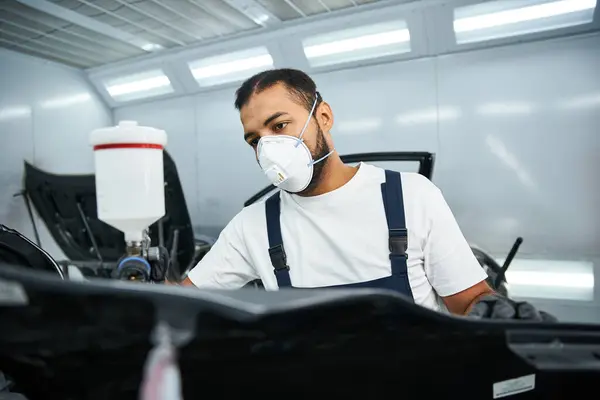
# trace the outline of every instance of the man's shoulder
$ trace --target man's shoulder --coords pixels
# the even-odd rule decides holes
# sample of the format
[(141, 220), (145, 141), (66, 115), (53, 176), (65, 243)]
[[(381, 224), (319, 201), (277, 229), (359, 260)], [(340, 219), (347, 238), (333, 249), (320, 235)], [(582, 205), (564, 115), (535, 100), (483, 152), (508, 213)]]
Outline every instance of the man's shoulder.
[[(427, 177), (415, 172), (409, 172), (397, 171), (393, 169), (389, 170), (400, 173), (403, 188), (420, 191), (424, 189), (430, 188), (435, 186)], [(378, 180), (383, 183), (385, 180), (385, 173), (386, 169), (367, 163), (363, 163), (363, 167), (365, 167), (365, 172), (370, 176)]]
[(248, 237), (252, 237), (256, 234), (257, 230), (265, 229), (266, 223), (264, 201), (260, 201), (243, 208), (229, 221), (221, 233), (221, 234), (231, 238), (236, 237), (245, 241)]
[(401, 172), (402, 181), (403, 185), (407, 185), (416, 190), (420, 191), (425, 190), (429, 190), (435, 186), (428, 178), (418, 173), (414, 172)]
[(248, 224), (253, 225), (259, 220), (263, 220), (265, 217), (265, 206), (266, 200), (270, 197), (267, 197), (250, 205), (245, 207), (241, 210), (238, 213), (234, 218), (241, 224), (246, 225)]

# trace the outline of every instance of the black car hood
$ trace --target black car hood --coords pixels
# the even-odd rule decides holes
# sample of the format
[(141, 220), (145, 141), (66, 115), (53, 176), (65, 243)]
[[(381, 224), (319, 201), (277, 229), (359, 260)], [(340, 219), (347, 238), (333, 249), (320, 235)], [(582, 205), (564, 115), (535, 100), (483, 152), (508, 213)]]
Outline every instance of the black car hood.
[(556, 324), (480, 321), (448, 316), (424, 309), (391, 292), (365, 289), (343, 290), (287, 290), (268, 292), (252, 290), (214, 291), (112, 281), (71, 282), (31, 271), (1, 266), (0, 284), (3, 288), (0, 306), (0, 369), (16, 382), (15, 389), (34, 399), (56, 398), (67, 399), (135, 399), (139, 388), (153, 328), (160, 319), (188, 336), (179, 353), (184, 398), (239, 398), (244, 395), (266, 397), (323, 398), (333, 396), (353, 398), (378, 398), (392, 395), (401, 399), (440, 398), (482, 399), (491, 398), (494, 383), (535, 374), (535, 388), (512, 398), (517, 399), (565, 399), (573, 396), (572, 390), (595, 390), (600, 373), (600, 327), (576, 324)]
[[(95, 183), (95, 175), (58, 175), (45, 172), (26, 162), (25, 167), (25, 191), (56, 242), (64, 253), (70, 260), (81, 261), (99, 260), (81, 214), (83, 213), (96, 242), (102, 261), (115, 261), (125, 253), (125, 246), (123, 233), (98, 219)], [(194, 254), (194, 239), (190, 217), (175, 163), (165, 150), (164, 157), (165, 202), (166, 213), (162, 220), (164, 235), (164, 243), (170, 250), (174, 239), (174, 231), (178, 231), (178, 248), (177, 259), (180, 266), (187, 267), (192, 261)], [(158, 243), (158, 222), (150, 226), (150, 235), (154, 244)]]

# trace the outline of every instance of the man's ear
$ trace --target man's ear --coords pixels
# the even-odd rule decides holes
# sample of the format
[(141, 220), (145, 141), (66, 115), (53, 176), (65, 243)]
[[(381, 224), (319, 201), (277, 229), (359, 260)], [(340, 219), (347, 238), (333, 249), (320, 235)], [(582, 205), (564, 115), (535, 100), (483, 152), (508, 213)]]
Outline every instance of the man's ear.
[(323, 101), (318, 107), (316, 111), (317, 111), (317, 118), (320, 124), (321, 128), (324, 132), (328, 132), (333, 128), (334, 118), (333, 113), (331, 108), (327, 102)]

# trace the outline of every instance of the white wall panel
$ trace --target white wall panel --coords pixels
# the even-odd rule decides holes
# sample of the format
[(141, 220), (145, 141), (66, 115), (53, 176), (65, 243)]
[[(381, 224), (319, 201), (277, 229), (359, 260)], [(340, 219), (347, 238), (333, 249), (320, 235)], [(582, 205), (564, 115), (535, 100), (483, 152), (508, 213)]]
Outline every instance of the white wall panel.
[(598, 127), (600, 123), (600, 36), (594, 36), (488, 50), (439, 58), (439, 102), (461, 110), (459, 121), (440, 120), (440, 153), (437, 160), (435, 180), (442, 188), (457, 217), (466, 236), (492, 252), (503, 253), (518, 235), (525, 237), (522, 252), (552, 258), (586, 257), (600, 254), (600, 207), (600, 182), (596, 177), (600, 168)]
[[(22, 189), (23, 165), (25, 160), (45, 170), (56, 173), (80, 173), (93, 171), (92, 151), (88, 143), (88, 136), (91, 130), (111, 124), (111, 114), (92, 90), (80, 71), (5, 50), (0, 50), (0, 134), (2, 138), (0, 149), (0, 222), (34, 239), (33, 230), (22, 198), (12, 195)], [(38, 218), (37, 225), (40, 230), (42, 245), (56, 258), (64, 257)]]
[(216, 92), (203, 94), (196, 97), (198, 174), (200, 219), (198, 223), (200, 230), (208, 234), (213, 233), (218, 233), (237, 212), (242, 209), (244, 201), (260, 189), (268, 184), (257, 163), (254, 150), (243, 141), (243, 129), (238, 112), (234, 107), (234, 89), (229, 89)]
[[(0, 149), (0, 223), (11, 227), (17, 225), (23, 227), (23, 218), (27, 218), (27, 214), (23, 214), (23, 199), (13, 197), (14, 194), (22, 190), (23, 168), (24, 160), (32, 161), (34, 157), (32, 118), (32, 109), (24, 93), (17, 92), (13, 97), (4, 96), (0, 90), (0, 134), (2, 138)], [(0, 87), (7, 87), (6, 77), (0, 73)]]
[(35, 164), (40, 168), (55, 173), (94, 173), (93, 150), (89, 143), (89, 135), (92, 130), (110, 125), (112, 120), (111, 114), (88, 85), (77, 76), (70, 76), (66, 74), (55, 79), (62, 84), (46, 89), (42, 84), (36, 87), (41, 93), (48, 92), (48, 96), (37, 102), (33, 116), (35, 155)]
[(436, 100), (434, 66), (432, 61), (423, 59), (409, 62), (384, 64), (356, 69), (351, 69), (315, 75), (314, 78), (323, 97), (332, 107), (335, 119), (332, 132), (337, 151), (342, 154), (377, 151), (429, 151), (436, 152), (438, 147), (437, 138)]

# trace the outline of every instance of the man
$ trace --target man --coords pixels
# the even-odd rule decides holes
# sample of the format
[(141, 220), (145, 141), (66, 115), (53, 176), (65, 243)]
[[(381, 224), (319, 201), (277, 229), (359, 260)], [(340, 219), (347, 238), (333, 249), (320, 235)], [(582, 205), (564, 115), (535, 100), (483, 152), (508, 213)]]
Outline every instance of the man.
[[(227, 225), (210, 251), (190, 272), (183, 284), (206, 288), (241, 288), (250, 281), (261, 279), (267, 291), (284, 287), (305, 288), (333, 287), (371, 287), (395, 290), (417, 304), (436, 310), (446, 309), (455, 314), (465, 315), (478, 303), (478, 316), (490, 312), (489, 302), (498, 300), (485, 281), (487, 276), (472, 253), (439, 189), (425, 177), (414, 173), (393, 173), (362, 162), (357, 166), (344, 165), (335, 149), (332, 137), (334, 115), (330, 106), (321, 97), (312, 79), (303, 72), (289, 69), (264, 71), (246, 80), (236, 92), (235, 106), (239, 111), (246, 141), (256, 154), (258, 163), (266, 177), (282, 190), (266, 202), (256, 203), (244, 209)], [(515, 317), (514, 307), (508, 307), (507, 317)]]

